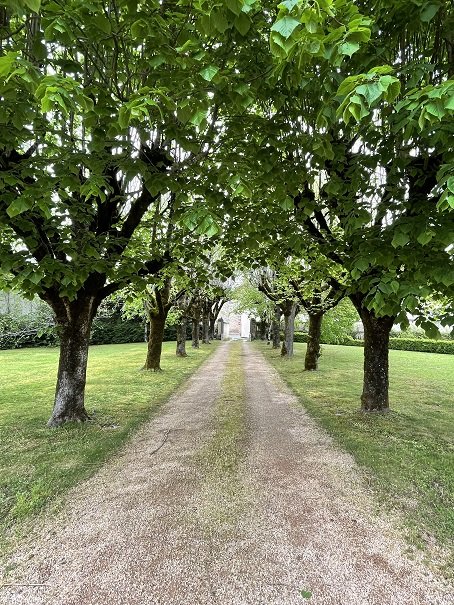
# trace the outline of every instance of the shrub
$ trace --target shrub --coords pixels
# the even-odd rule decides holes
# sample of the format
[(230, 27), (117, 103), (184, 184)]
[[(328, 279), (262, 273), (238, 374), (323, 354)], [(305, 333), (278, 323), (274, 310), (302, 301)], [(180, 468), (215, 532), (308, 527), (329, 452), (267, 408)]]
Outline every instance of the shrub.
[(26, 347), (45, 346), (54, 346), (58, 343), (58, 339), (55, 330), (52, 314), (49, 307), (40, 301), (30, 302), (31, 312), (25, 313), (20, 305), (16, 303), (15, 297), (12, 303), (4, 312), (0, 314), (0, 349), (22, 348)]
[[(390, 338), (389, 349), (399, 350), (414, 351), (445, 354), (454, 354), (454, 342), (451, 340), (442, 339), (438, 340), (417, 338), (413, 339), (400, 337), (398, 338)], [(362, 340), (348, 339), (341, 344), (348, 346), (364, 346), (364, 341)]]
[(452, 340), (442, 339), (438, 340), (426, 339), (393, 338), (392, 338), (390, 340), (390, 348), (394, 349), (412, 351), (428, 352), (446, 354), (454, 354), (454, 343)]
[(105, 317), (95, 318), (93, 325), (90, 342), (97, 345), (102, 344), (121, 344), (128, 343), (143, 342), (145, 338), (143, 321), (139, 319), (130, 319), (124, 320), (118, 315), (114, 315), (109, 317)]
[(326, 313), (323, 319), (321, 331), (321, 342), (328, 344), (340, 344), (346, 339), (352, 337), (353, 325), (359, 318), (358, 314), (352, 303), (348, 298), (343, 298), (337, 306)]
[[(308, 339), (308, 334), (304, 332), (295, 332), (294, 335), (294, 342), (299, 343), (307, 343)], [(283, 339), (283, 335), (281, 335), (281, 340)]]
[[(434, 340), (430, 339), (394, 337), (390, 339), (389, 349), (426, 352), (445, 354), (454, 354), (454, 341), (445, 339)], [(348, 346), (355, 346), (364, 347), (364, 341), (360, 339), (356, 339), (349, 337), (337, 344)], [(299, 343), (307, 343), (308, 335), (302, 332), (295, 332), (294, 338), (294, 342)], [(332, 344), (323, 342), (325, 344)]]

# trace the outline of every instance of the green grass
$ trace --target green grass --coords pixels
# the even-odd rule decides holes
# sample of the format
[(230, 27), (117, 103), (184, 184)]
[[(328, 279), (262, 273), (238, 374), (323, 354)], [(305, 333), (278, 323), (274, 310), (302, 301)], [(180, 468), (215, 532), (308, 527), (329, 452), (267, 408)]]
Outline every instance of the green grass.
[(214, 421), (215, 425), (215, 433), (202, 451), (200, 459), (206, 475), (223, 481), (237, 473), (240, 462), (244, 454), (242, 446), (246, 430), (245, 423), (245, 383), (244, 372), (241, 362), (241, 345), (238, 341), (230, 344), (229, 356), (221, 386), (221, 393), (216, 404)]
[(367, 415), (359, 412), (362, 378), (363, 350), (359, 348), (324, 345), (319, 372), (303, 372), (304, 344), (296, 344), (294, 360), (282, 360), (277, 352), (259, 344), (267, 357), (298, 396), (306, 409), (335, 439), (340, 445), (350, 452), (365, 471), (385, 510), (393, 508), (403, 514), (409, 540), (418, 547), (440, 544), (447, 550), (449, 560), (439, 563), (448, 575), (452, 574), (454, 559), (454, 357), (438, 354), (390, 350), (390, 401), (392, 413), (385, 415)]
[(86, 396), (86, 408), (95, 421), (84, 424), (73, 424), (57, 429), (46, 429), (46, 422), (50, 415), (55, 387), (58, 353), (56, 349), (25, 349), (0, 352), (0, 550), (5, 550), (10, 540), (25, 527), (26, 522), (50, 502), (59, 502), (67, 489), (93, 474), (98, 467), (124, 443), (130, 434), (160, 406), (169, 396), (207, 357), (216, 345), (190, 351), (186, 359), (177, 358), (174, 353), (175, 343), (163, 343), (162, 373), (141, 372), (146, 353), (146, 344), (112, 345), (95, 346), (90, 349)]

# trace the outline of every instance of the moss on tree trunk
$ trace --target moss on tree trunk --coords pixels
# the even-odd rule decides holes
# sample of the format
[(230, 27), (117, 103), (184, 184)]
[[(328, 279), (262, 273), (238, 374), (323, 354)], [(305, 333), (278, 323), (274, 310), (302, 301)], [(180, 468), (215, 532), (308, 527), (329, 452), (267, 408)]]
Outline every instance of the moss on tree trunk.
[(156, 313), (154, 314), (150, 314), (149, 321), (150, 319), (150, 330), (148, 342), (146, 362), (143, 369), (157, 372), (161, 371), (160, 360), (161, 362), (162, 347), (166, 317), (166, 313)]
[(176, 329), (177, 344), (176, 345), (176, 355), (179, 357), (187, 357), (186, 348), (186, 339), (187, 319), (184, 317), (182, 317), (177, 324)]
[(280, 320), (282, 312), (279, 305), (275, 305), (273, 318), (271, 327), (272, 337), (272, 349), (279, 349), (280, 345)]
[(364, 366), (363, 389), (361, 397), (361, 409), (366, 412), (389, 412), (389, 337), (395, 318), (390, 316), (376, 317), (374, 312), (363, 306), (361, 295), (352, 295), (351, 299), (361, 318), (364, 329)]
[(283, 309), (284, 315), (284, 339), (282, 345), (281, 352), (281, 356), (284, 357), (289, 358), (293, 356), (294, 340), (294, 325), (297, 307), (297, 303), (290, 303), (285, 305), (285, 308)]
[(90, 297), (86, 299), (81, 299), (71, 302), (60, 300), (56, 302), (54, 308), (60, 339), (60, 351), (56, 390), (53, 411), (48, 423), (48, 427), (57, 427), (69, 421), (84, 422), (89, 419), (84, 403), (89, 344), (92, 321), (97, 309), (94, 298)]
[(305, 358), (305, 371), (314, 371), (318, 369), (318, 360), (321, 354), (320, 351), (321, 347), (320, 343), (321, 335), (321, 330), (323, 318), (323, 313), (317, 313), (313, 314), (309, 314), (309, 329), (307, 346)]

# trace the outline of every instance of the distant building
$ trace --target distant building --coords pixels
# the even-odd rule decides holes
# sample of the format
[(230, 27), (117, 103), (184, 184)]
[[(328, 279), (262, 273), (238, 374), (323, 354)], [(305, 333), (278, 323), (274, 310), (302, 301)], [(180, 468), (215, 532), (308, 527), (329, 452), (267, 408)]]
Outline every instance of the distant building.
[(234, 339), (250, 339), (250, 317), (245, 313), (240, 314), (235, 312), (235, 301), (228, 301), (223, 307), (218, 318), (218, 334), (222, 340)]

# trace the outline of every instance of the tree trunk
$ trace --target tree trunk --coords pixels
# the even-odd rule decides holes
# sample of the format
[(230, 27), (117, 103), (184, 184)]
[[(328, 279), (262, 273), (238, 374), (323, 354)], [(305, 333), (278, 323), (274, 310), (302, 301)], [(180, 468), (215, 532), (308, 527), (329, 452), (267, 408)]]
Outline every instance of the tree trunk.
[(186, 338), (187, 320), (185, 317), (181, 317), (176, 327), (177, 344), (176, 347), (176, 355), (179, 357), (187, 357), (186, 348)]
[(272, 334), (272, 349), (279, 349), (280, 345), (280, 326), (281, 310), (279, 305), (276, 305), (274, 311), (274, 315), (271, 328)]
[(161, 370), (160, 364), (162, 351), (162, 345), (164, 336), (164, 332), (167, 313), (160, 312), (156, 312), (149, 315), (150, 324), (150, 330), (148, 342), (147, 355), (145, 364), (143, 368), (145, 370), (150, 370), (156, 372), (160, 372)]
[(215, 339), (215, 329), (216, 321), (217, 317), (213, 317), (215, 316), (211, 313), (210, 312), (209, 325), (209, 339), (210, 341)]
[(320, 344), (322, 323), (324, 314), (322, 313), (315, 313), (313, 314), (309, 313), (309, 330), (305, 361), (305, 370), (310, 371), (314, 371), (318, 369), (318, 360), (320, 356)]
[(204, 315), (202, 321), (202, 343), (205, 344), (210, 344), (210, 325), (209, 316)]
[(294, 325), (297, 307), (297, 303), (292, 303), (291, 305), (287, 305), (284, 311), (284, 340), (282, 344), (281, 356), (288, 358), (293, 356)]
[(389, 336), (395, 318), (390, 316), (376, 317), (374, 313), (363, 306), (360, 298), (352, 295), (351, 299), (360, 315), (364, 329), (364, 367), (363, 390), (361, 398), (361, 409), (366, 412), (389, 412)]
[(267, 338), (267, 323), (262, 317), (259, 326), (259, 330), (260, 340), (266, 340)]
[(200, 328), (199, 326), (200, 322), (200, 318), (198, 317), (192, 319), (192, 348), (199, 348), (199, 336)]
[(58, 299), (52, 307), (55, 311), (60, 340), (60, 353), (55, 397), (53, 410), (47, 426), (52, 427), (57, 427), (69, 421), (83, 422), (89, 420), (89, 416), (85, 408), (84, 401), (90, 332), (93, 319), (97, 309), (94, 298), (91, 297), (85, 300), (77, 300), (71, 303)]
[(257, 330), (257, 324), (255, 319), (251, 319), (250, 322), (250, 335), (251, 341), (252, 341), (256, 340)]

